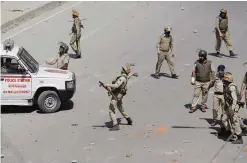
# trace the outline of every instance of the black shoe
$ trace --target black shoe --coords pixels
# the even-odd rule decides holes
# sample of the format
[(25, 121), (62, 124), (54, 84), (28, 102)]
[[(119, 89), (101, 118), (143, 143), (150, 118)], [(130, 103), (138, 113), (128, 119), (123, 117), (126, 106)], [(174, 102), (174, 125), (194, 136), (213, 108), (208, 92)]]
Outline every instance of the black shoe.
[(178, 79), (177, 78), (179, 77), (175, 74), (172, 74), (172, 78)]
[(154, 76), (156, 79), (159, 79), (160, 77), (159, 73), (155, 73)]
[(233, 51), (231, 51), (229, 52), (231, 57), (237, 56), (237, 54), (234, 54)]
[(111, 131), (116, 131), (120, 130), (120, 128), (118, 124), (115, 125), (111, 127), (113, 128), (108, 129)]
[(221, 56), (219, 51), (217, 51), (216, 54), (216, 56), (222, 58), (222, 54)]
[(217, 120), (213, 120), (213, 122), (211, 124), (212, 127), (217, 125)]
[(233, 144), (243, 144), (243, 141), (242, 136), (238, 135), (237, 134), (237, 139), (233, 140), (232, 143)]
[(127, 118), (126, 119), (128, 123), (128, 125), (132, 125), (133, 122), (131, 118), (129, 117)]

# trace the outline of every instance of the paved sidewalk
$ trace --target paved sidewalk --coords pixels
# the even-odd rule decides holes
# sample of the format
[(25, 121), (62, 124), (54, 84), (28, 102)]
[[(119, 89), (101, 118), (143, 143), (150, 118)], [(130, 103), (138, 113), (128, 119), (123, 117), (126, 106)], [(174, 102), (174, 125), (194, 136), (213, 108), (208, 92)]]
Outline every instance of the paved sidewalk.
[(8, 2), (9, 1), (4, 1), (2, 2), (1, 3), (1, 32), (4, 33), (13, 28), (31, 19), (40, 15), (46, 11), (51, 10), (64, 4), (67, 1), (19, 1), (21, 2), (16, 1), (12, 1)]
[(42, 6), (52, 1), (15, 1), (4, 1), (2, 2), (1, 3), (1, 25), (7, 22), (25, 14)]

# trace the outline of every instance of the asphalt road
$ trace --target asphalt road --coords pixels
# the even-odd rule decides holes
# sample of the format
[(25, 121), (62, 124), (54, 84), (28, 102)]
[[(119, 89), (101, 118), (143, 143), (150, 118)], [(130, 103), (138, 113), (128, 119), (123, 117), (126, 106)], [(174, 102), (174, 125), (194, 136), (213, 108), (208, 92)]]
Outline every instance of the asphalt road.
[[(80, 13), (80, 18), (87, 18), (83, 22), (85, 27), (81, 44), (83, 58), (71, 61), (70, 69), (77, 74), (77, 91), (71, 102), (63, 106), (63, 110), (54, 114), (41, 114), (31, 108), (14, 109), (8, 112), (2, 113), (2, 153), (4, 154), (3, 163), (15, 162), (22, 163), (66, 163), (76, 160), (80, 163), (96, 163), (100, 162), (107, 163), (131, 163), (144, 162), (167, 163), (171, 162), (182, 163), (208, 163), (224, 143), (213, 134), (219, 127), (210, 130), (208, 120), (212, 118), (212, 94), (210, 93), (208, 104), (209, 108), (205, 114), (199, 111), (189, 115), (187, 106), (192, 100), (193, 88), (190, 84), (190, 77), (193, 63), (198, 58), (196, 50), (200, 48), (205, 49), (210, 53), (214, 52), (215, 37), (213, 31), (215, 19), (222, 7), (227, 8), (229, 12), (229, 21), (231, 38), (235, 51), (241, 57), (234, 59), (226, 57), (220, 58), (209, 56), (216, 68), (220, 64), (225, 64), (227, 71), (232, 71), (235, 83), (240, 84), (246, 69), (243, 65), (247, 58), (245, 51), (247, 32), (246, 2), (138, 2), (83, 2), (76, 6)], [(71, 24), (71, 8), (22, 32), (18, 32), (32, 25), (69, 6), (72, 1), (62, 7), (55, 9), (40, 16), (2, 35), (2, 39), (13, 35), (16, 44), (22, 45), (42, 64), (48, 59), (52, 58), (56, 53), (59, 40), (69, 44)], [(134, 121), (134, 126), (121, 125), (121, 131), (111, 132), (104, 125), (109, 121), (108, 112), (109, 98), (104, 89), (98, 87), (98, 81), (111, 82), (120, 71), (121, 67), (127, 62), (136, 63), (132, 70), (139, 73), (139, 77), (131, 79), (128, 94), (124, 100), (124, 106)], [(171, 26), (175, 43), (176, 65), (176, 71), (180, 78), (176, 80), (168, 77), (162, 77), (158, 80), (149, 76), (154, 72), (157, 59), (155, 44), (165, 25)], [(235, 163), (246, 163), (247, 154), (243, 149), (243, 145), (233, 145), (228, 143), (217, 158), (216, 163), (232, 163), (236, 157)], [(203, 127), (199, 129), (180, 129), (172, 128), (173, 125), (180, 126)], [(162, 71), (169, 74), (168, 66), (165, 62)], [(242, 116), (247, 118), (247, 111), (242, 109)], [(228, 54), (223, 43), (222, 53)], [(245, 136), (243, 141), (247, 142), (247, 138)], [(123, 118), (121, 123), (126, 123)], [(182, 4), (184, 10), (180, 9)]]

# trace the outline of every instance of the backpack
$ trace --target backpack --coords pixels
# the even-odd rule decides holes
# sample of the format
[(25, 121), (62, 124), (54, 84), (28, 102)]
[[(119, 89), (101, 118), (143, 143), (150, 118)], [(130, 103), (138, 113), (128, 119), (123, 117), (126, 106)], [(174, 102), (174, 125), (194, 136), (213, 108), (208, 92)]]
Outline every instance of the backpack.
[(229, 88), (232, 86), (234, 86), (236, 90), (237, 96), (237, 102), (240, 102), (241, 100), (241, 96), (240, 92), (238, 88), (235, 84), (231, 84), (230, 83)]

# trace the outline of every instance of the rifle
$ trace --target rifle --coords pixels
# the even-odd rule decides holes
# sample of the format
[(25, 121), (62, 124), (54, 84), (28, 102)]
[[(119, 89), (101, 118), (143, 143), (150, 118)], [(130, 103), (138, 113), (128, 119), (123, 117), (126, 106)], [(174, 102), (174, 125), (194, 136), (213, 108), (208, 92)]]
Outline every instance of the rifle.
[(103, 82), (99, 81), (99, 87), (101, 87), (101, 86), (107, 90), (108, 91), (108, 95), (112, 95), (113, 98), (117, 101), (119, 101), (116, 96), (115, 96), (111, 90), (112, 89), (110, 89), (107, 87), (105, 87)]

